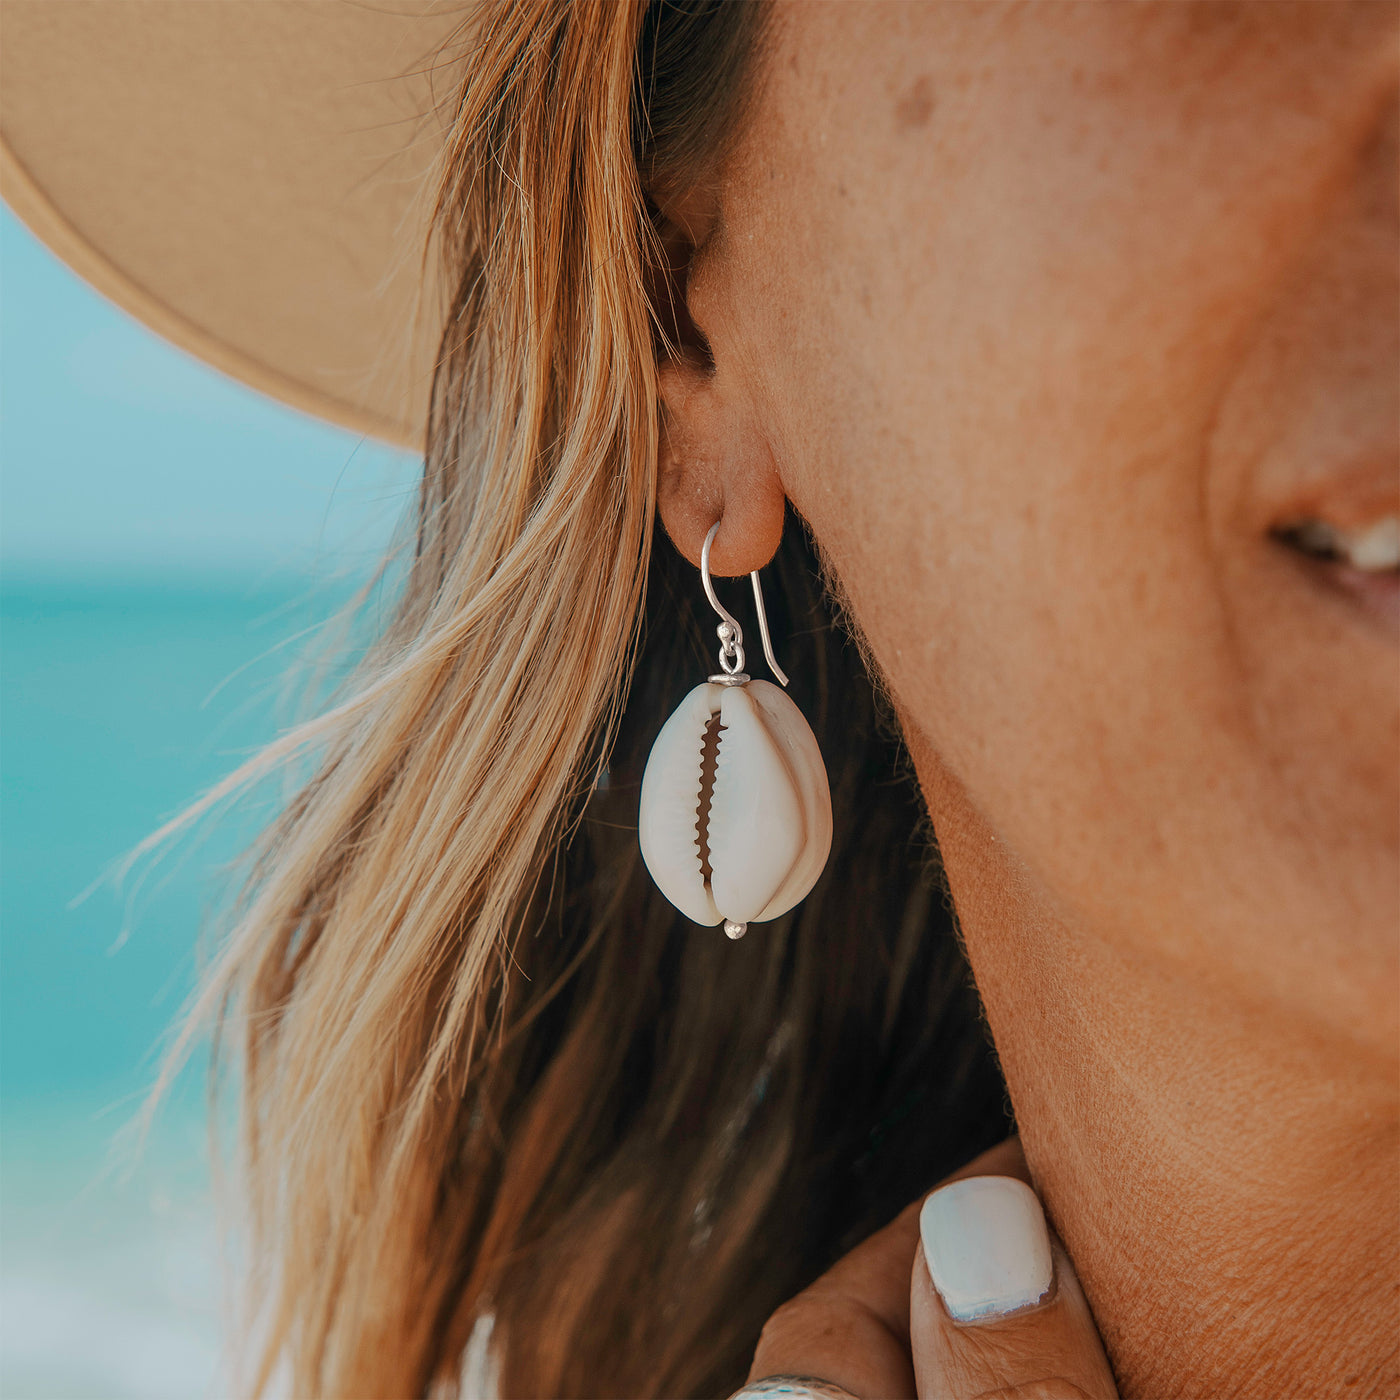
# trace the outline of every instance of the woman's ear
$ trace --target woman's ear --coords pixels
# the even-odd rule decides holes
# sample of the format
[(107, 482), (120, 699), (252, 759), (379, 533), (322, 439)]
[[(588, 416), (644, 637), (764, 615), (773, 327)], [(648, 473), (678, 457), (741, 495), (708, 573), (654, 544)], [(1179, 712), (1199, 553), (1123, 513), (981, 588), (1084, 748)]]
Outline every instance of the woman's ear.
[(664, 527), (679, 551), (698, 567), (704, 540), (714, 522), (722, 522), (710, 555), (711, 573), (720, 576), (739, 576), (764, 567), (776, 552), (783, 531), (785, 496), (765, 433), (761, 430), (745, 386), (732, 383), (722, 364), (711, 364), (692, 352), (685, 351), (661, 365), (658, 378), (661, 401), (658, 501)]
[(666, 220), (659, 242), (662, 255), (652, 291), (653, 308), (662, 329), (662, 360), (658, 372), (660, 430), (658, 500), (663, 525), (679, 551), (698, 567), (705, 537), (716, 520), (721, 522), (710, 556), (712, 574), (736, 577), (764, 567), (776, 552), (783, 529), (785, 495), (760, 418), (754, 410), (749, 386), (735, 373), (732, 350), (725, 343), (722, 306), (705, 306), (714, 324), (702, 331), (693, 320), (687, 294), (695, 245), (703, 243), (716, 215), (699, 189)]

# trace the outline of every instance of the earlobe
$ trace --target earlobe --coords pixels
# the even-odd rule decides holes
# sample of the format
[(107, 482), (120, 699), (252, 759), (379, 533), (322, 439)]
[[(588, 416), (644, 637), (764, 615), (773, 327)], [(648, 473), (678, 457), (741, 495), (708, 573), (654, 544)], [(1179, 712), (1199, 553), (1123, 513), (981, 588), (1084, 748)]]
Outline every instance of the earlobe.
[(705, 536), (716, 521), (722, 522), (710, 555), (711, 571), (720, 576), (738, 576), (763, 568), (776, 552), (783, 529), (785, 495), (765, 435), (760, 431), (746, 395), (731, 393), (719, 370), (688, 355), (668, 360), (659, 370), (661, 432), (658, 471), (658, 503), (664, 527), (679, 551), (698, 567)]

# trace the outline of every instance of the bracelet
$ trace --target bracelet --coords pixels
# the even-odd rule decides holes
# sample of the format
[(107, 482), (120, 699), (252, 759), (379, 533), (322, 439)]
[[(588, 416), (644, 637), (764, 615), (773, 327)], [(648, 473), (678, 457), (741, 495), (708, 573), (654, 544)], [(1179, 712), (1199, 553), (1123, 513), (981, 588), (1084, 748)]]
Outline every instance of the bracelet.
[(829, 1381), (817, 1377), (804, 1375), (775, 1375), (754, 1380), (732, 1395), (729, 1400), (770, 1400), (774, 1397), (792, 1397), (796, 1400), (859, 1400), (852, 1393)]

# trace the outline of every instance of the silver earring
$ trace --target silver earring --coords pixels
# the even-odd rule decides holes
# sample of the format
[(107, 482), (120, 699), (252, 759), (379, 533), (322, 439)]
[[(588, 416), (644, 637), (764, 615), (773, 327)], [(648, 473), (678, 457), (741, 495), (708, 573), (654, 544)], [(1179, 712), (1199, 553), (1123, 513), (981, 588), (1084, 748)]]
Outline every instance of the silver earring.
[[(722, 620), (718, 626), (720, 671), (690, 692), (660, 731), (649, 756), (640, 792), (639, 831), (642, 856), (660, 891), (687, 917), (703, 926), (723, 923), (728, 938), (740, 939), (750, 923), (776, 919), (806, 896), (823, 870), (831, 847), (832, 821), (828, 778), (815, 736), (796, 705), (779, 687), (746, 675), (742, 627), (716, 598), (709, 572), (709, 553), (720, 524), (710, 528), (702, 549), (701, 576), (706, 596)], [(757, 571), (751, 579), (765, 656), (775, 677), (786, 687), (787, 679), (774, 657)]]

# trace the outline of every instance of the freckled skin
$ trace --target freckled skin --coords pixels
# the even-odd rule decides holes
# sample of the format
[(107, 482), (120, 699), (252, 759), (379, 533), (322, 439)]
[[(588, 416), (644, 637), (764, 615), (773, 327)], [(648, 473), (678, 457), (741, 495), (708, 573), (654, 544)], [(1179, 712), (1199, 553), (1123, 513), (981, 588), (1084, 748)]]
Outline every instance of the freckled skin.
[(932, 81), (926, 74), (915, 79), (905, 94), (895, 106), (896, 128), (902, 132), (927, 125), (933, 114), (935, 102)]
[(1385, 3), (1218, 4), (776, 4), (756, 103), (716, 191), (678, 212), (697, 240), (687, 299), (715, 357), (713, 375), (668, 368), (662, 390), (679, 414), (663, 465), (662, 516), (688, 554), (722, 513), (715, 568), (737, 574), (765, 562), (788, 496), (811, 524), (891, 685), (919, 770), (1031, 1163), (1084, 1282), (1126, 1394), (1244, 1394), (1393, 1393), (1400, 1381), (1396, 1344), (1400, 858), (1400, 705), (1395, 634), (1274, 539), (1279, 523), (1309, 511), (1348, 525), (1395, 511), (1400, 483), (1400, 304), (1396, 188), (1400, 6)]

